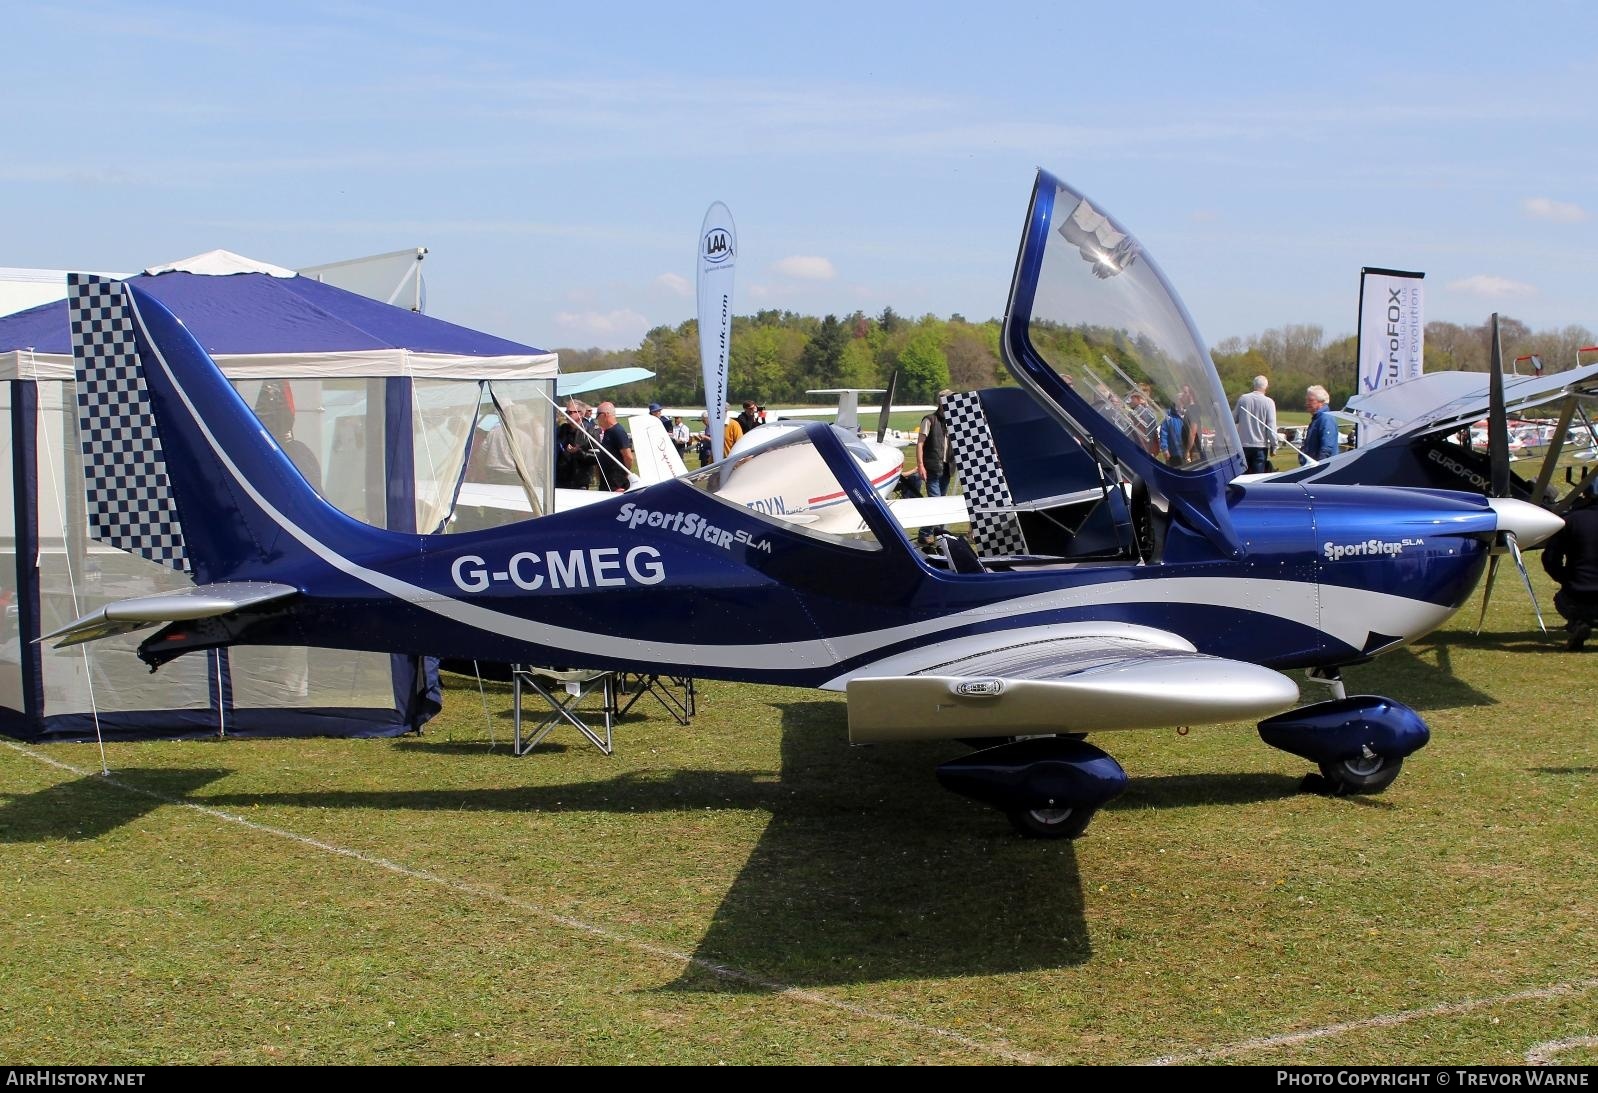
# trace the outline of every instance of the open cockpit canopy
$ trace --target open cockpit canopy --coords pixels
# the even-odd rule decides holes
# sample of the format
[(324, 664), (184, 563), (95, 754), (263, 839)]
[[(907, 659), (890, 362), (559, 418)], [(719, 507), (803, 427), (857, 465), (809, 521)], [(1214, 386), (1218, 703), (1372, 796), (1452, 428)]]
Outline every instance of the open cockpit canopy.
[[(1237, 432), (1216, 372), (1196, 328), (1171, 286), (1139, 242), (1106, 212), (1046, 172), (1039, 172), (1016, 273), (1004, 337), (1010, 365), (1019, 378), (1062, 412), (1070, 428), (1089, 435), (1135, 473), (1154, 459), (1179, 474), (1229, 467), (1241, 459)], [(1171, 458), (1170, 438), (1180, 438), (1181, 458)], [(1183, 422), (1161, 430), (1173, 409)]]

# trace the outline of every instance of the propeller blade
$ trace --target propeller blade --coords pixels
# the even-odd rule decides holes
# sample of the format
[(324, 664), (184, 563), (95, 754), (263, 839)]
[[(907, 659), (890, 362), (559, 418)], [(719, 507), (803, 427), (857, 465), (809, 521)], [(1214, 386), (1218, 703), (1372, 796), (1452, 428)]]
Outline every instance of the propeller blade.
[(1493, 554), (1490, 558), (1488, 573), (1485, 585), (1481, 612), (1475, 632), (1475, 635), (1479, 636), (1483, 627), (1501, 554)]
[(1509, 440), (1502, 371), (1502, 349), (1500, 339), (1498, 313), (1492, 313), (1492, 332), (1489, 422), (1489, 450), (1491, 473), (1491, 497), (1510, 497)]
[(880, 413), (877, 441), (880, 445), (886, 442), (886, 437), (889, 427), (889, 420), (896, 389), (898, 369), (896, 366), (890, 376)]
[(1522, 578), (1531, 601), (1538, 621), (1540, 630), (1546, 634), (1547, 630), (1531, 580), (1525, 564), (1523, 554), (1518, 545), (1518, 541), (1513, 533), (1505, 533), (1510, 552)]

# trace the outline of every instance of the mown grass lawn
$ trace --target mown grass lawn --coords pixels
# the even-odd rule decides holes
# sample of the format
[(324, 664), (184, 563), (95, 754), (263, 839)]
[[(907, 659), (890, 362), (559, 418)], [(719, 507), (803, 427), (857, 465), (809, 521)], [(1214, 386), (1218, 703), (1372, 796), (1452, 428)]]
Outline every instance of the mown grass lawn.
[[(1561, 635), (1538, 635), (1519, 582), (1502, 579), (1480, 638), (1472, 604), (1443, 632), (1349, 673), (1351, 690), (1385, 693), (1420, 708), (1435, 735), (1384, 796), (1332, 799), (1298, 793), (1303, 762), (1262, 745), (1250, 726), (1096, 737), (1133, 775), (1132, 787), (1075, 844), (1019, 840), (1000, 815), (940, 791), (931, 771), (959, 746), (849, 747), (842, 698), (815, 692), (706, 683), (693, 727), (682, 730), (657, 709), (619, 726), (617, 755), (606, 759), (566, 731), (526, 759), (510, 756), (507, 691), (452, 677), (446, 712), (421, 738), (390, 740), (240, 740), (109, 745), (107, 779), (92, 745), (0, 748), (1, 1056), (11, 1063), (1090, 1062), (1202, 1057), (1245, 1062), (1519, 1062), (1537, 1045), (1598, 1036), (1598, 653), (1565, 654)], [(1575, 1046), (1560, 1057), (1592, 1064), (1594, 1048)]]

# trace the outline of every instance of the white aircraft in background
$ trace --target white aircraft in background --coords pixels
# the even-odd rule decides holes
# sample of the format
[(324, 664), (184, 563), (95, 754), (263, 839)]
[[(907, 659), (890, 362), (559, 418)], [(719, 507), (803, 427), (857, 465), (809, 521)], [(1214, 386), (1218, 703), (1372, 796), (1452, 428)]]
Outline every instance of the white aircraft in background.
[[(832, 534), (849, 535), (862, 531), (860, 515), (809, 445), (785, 446), (756, 460), (749, 457), (802, 427), (798, 423), (762, 425), (735, 444), (724, 463), (720, 484), (711, 492), (761, 513)], [(842, 441), (904, 529), (962, 524), (970, 520), (963, 497), (887, 499), (902, 473), (903, 458), (899, 450), (859, 440), (850, 430), (838, 429)], [(627, 419), (637, 468), (631, 490), (686, 475), (688, 471), (660, 419), (644, 413)], [(466, 482), (460, 488), (457, 505), (521, 513), (534, 513), (522, 485)], [(555, 490), (555, 512), (569, 511), (611, 498), (608, 491), (560, 488)]]
[(892, 395), (891, 390), (877, 389), (807, 389), (806, 395), (838, 395), (838, 404), (835, 410), (827, 407), (774, 408), (769, 411), (766, 424), (790, 420), (824, 417), (836, 414), (834, 424), (845, 429), (854, 430), (861, 439), (866, 439), (867, 430), (859, 424), (859, 395), (885, 394), (889, 397), (882, 406), (882, 420), (879, 424), (877, 443), (902, 448), (914, 443), (916, 435), (914, 431), (908, 433), (887, 427), (886, 414), (891, 408), (903, 412), (930, 413), (936, 408), (930, 405), (912, 405), (890, 406)]
[[(791, 437), (804, 426), (779, 420), (756, 428), (736, 442), (725, 460), (714, 494), (758, 512), (827, 533), (849, 535), (864, 530), (860, 515), (811, 445), (787, 445), (751, 458), (782, 439)], [(859, 438), (851, 427), (833, 426), (839, 438), (900, 524), (908, 529), (964, 523), (970, 520), (963, 497), (888, 499), (904, 470), (901, 450)], [(649, 414), (628, 419), (642, 485), (684, 476), (688, 471), (660, 421)]]

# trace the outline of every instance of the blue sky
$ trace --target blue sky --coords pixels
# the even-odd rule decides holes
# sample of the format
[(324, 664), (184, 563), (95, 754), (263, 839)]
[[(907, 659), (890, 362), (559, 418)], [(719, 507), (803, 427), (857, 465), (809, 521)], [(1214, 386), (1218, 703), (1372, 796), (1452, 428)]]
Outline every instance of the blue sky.
[(710, 201), (727, 202), (740, 231), (737, 311), (961, 313), (972, 319), (1001, 315), (1034, 168), (1045, 165), (1119, 217), (1163, 264), (1209, 342), (1289, 323), (1318, 323), (1331, 335), (1354, 332), (1360, 266), (1426, 270), (1428, 318), (1477, 323), (1497, 309), (1540, 328), (1598, 321), (1598, 5), (1584, 4), (953, 4), (322, 4), (12, 3), (7, 5), (6, 160), (0, 164), (0, 265), (129, 270), (218, 247), (294, 267), (425, 244), (430, 313), (540, 346), (630, 346), (651, 326), (691, 318), (697, 228)]

